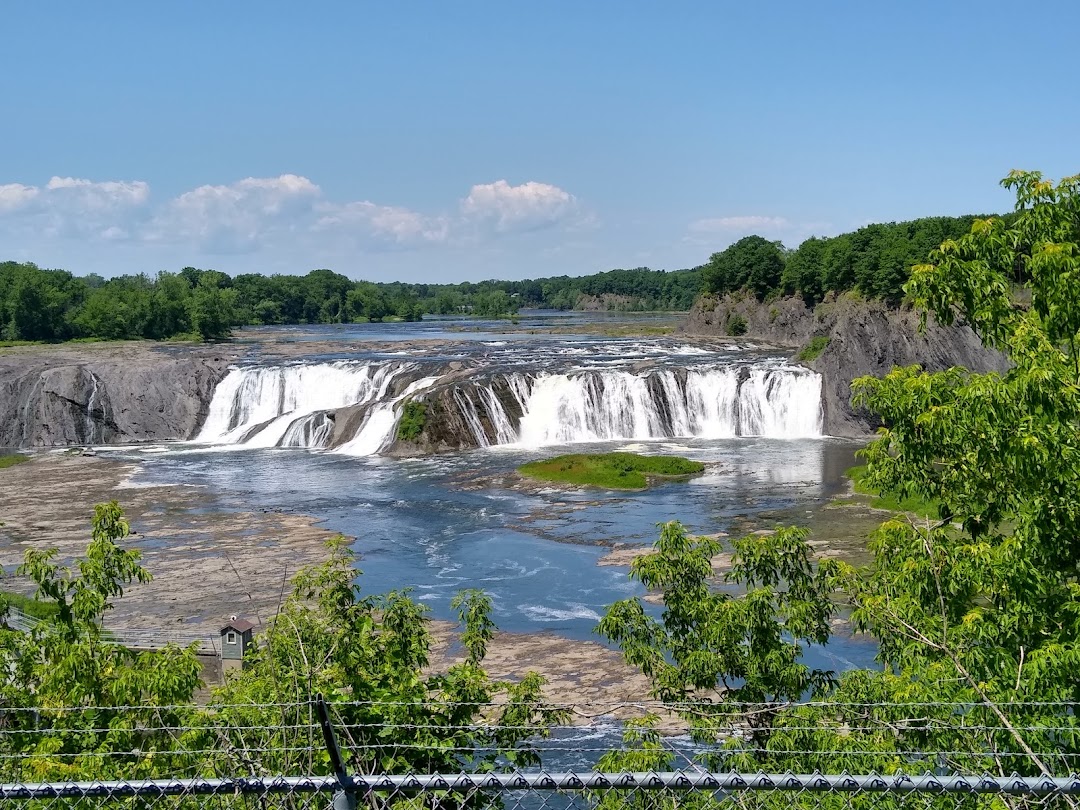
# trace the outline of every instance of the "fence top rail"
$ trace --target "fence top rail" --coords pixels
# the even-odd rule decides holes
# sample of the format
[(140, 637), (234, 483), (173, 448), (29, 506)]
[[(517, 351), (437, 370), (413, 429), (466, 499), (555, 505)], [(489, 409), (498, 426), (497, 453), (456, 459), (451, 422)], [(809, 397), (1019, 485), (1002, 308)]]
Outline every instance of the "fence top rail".
[[(922, 710), (936, 714), (969, 710), (992, 710), (988, 704), (976, 701), (956, 702), (850, 702), (846, 701), (758, 702), (711, 701), (706, 699), (667, 702), (656, 699), (627, 699), (623, 700), (588, 700), (576, 702), (546, 700), (537, 708), (610, 712), (621, 709), (639, 709), (657, 712), (713, 712), (735, 714), (750, 711), (763, 712), (788, 709), (814, 709), (839, 712), (861, 710), (886, 714), (889, 710), (901, 709), (907, 712)], [(88, 705), (56, 706), (5, 706), (0, 709), (3, 713), (20, 712), (50, 714), (74, 713), (91, 711), (110, 712), (134, 711), (147, 712), (197, 708), (207, 711), (230, 708), (271, 709), (290, 708), (294, 709), (314, 707), (317, 700), (313, 699), (282, 702), (219, 703), (213, 702), (198, 706), (194, 704), (137, 704), (104, 706)], [(487, 702), (452, 701), (429, 698), (424, 700), (337, 700), (328, 705), (335, 707), (408, 708), (436, 709), (445, 708), (499, 708), (498, 704)], [(996, 701), (993, 706), (1021, 711), (1045, 710), (1076, 718), (1080, 724), (1080, 701)]]
[(556, 791), (616, 791), (625, 790), (746, 792), (750, 791), (930, 794), (1001, 794), (1019, 796), (1080, 795), (1080, 774), (1066, 777), (1036, 777), (975, 775), (835, 774), (716, 773), (689, 771), (640, 772), (549, 772), (528, 773), (516, 772), (503, 774), (481, 773), (355, 776), (341, 780), (333, 776), (276, 776), (108, 781), (0, 783), (0, 798), (29, 800), (54, 798), (291, 793), (332, 791), (390, 793)]

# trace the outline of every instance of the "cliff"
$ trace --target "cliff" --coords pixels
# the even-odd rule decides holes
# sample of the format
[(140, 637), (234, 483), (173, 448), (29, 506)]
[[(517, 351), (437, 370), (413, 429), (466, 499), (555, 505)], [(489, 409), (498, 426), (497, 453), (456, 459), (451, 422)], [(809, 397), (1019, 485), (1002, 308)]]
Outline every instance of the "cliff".
[(0, 358), (0, 446), (21, 448), (156, 441), (191, 438), (203, 420), (215, 386), (226, 372), (230, 361), (217, 347), (158, 346), (151, 343), (38, 346), (6, 350)]
[(942, 326), (929, 317), (925, 331), (919, 331), (919, 314), (909, 308), (889, 308), (885, 303), (848, 296), (832, 297), (810, 309), (798, 298), (784, 298), (761, 303), (752, 296), (730, 295), (720, 299), (704, 296), (698, 299), (681, 328), (684, 333), (702, 335), (731, 334), (733, 324), (745, 323), (744, 337), (800, 350), (816, 337), (828, 338), (826, 347), (815, 359), (802, 363), (823, 375), (824, 432), (832, 436), (861, 437), (872, 433), (879, 424), (870, 413), (851, 406), (851, 381), (864, 375), (881, 376), (897, 366), (918, 364), (930, 372), (958, 366), (977, 372), (1003, 372), (1009, 367), (1006, 357), (983, 346), (977, 335), (967, 325)]

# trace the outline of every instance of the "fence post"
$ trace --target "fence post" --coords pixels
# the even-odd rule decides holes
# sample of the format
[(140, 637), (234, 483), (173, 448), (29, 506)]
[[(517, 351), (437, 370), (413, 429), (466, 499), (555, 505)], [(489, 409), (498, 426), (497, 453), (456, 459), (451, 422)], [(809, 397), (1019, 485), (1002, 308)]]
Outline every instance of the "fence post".
[(353, 782), (346, 769), (336, 739), (331, 723), (327, 705), (321, 693), (316, 695), (316, 708), (325, 743), (334, 773), (340, 788), (334, 795), (333, 804), (334, 810), (356, 810), (357, 802)]

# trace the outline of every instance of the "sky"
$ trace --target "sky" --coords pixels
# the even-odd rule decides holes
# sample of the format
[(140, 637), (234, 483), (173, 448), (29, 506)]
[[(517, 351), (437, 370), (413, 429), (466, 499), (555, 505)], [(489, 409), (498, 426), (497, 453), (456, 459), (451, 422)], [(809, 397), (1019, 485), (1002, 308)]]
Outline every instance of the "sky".
[(1053, 179), (1080, 172), (1080, 2), (739, 2), (380, 2), (59, 2), (5, 3), (0, 71), (0, 257), (106, 276), (195, 266), (228, 272), (303, 273), (321, 267), (373, 281), (450, 282), (584, 274), (620, 267), (682, 268), (702, 264), (710, 254), (753, 232), (795, 248), (807, 236), (837, 234), (871, 222), (1009, 210), (1012, 200), (997, 183), (1011, 168), (1037, 169)]

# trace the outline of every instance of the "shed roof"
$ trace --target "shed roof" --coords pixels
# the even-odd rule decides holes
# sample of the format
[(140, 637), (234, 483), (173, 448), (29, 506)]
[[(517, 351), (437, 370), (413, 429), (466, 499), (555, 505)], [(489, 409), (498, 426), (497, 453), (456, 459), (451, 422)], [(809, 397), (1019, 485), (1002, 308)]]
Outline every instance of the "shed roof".
[(255, 625), (249, 621), (241, 619), (237, 619), (230, 622), (223, 627), (220, 632), (223, 634), (230, 630), (233, 630), (240, 633), (244, 633), (253, 629)]

